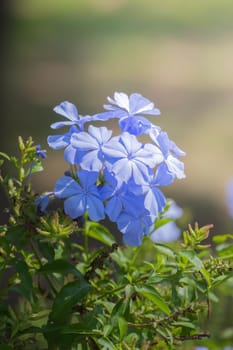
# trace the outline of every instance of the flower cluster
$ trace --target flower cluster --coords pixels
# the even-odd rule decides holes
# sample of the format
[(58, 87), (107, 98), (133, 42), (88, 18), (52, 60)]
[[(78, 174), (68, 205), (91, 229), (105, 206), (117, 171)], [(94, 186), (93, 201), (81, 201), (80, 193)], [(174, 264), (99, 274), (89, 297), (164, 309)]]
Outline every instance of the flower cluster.
[[(166, 199), (159, 187), (171, 184), (176, 178), (181, 179), (185, 177), (183, 163), (178, 159), (185, 154), (168, 136), (161, 128), (151, 123), (145, 116), (150, 115), (159, 115), (160, 111), (147, 99), (137, 93), (128, 96), (124, 93), (115, 92), (114, 98), (107, 97), (109, 104), (103, 106), (106, 111), (90, 116), (80, 116), (76, 107), (71, 103), (66, 101), (55, 107), (54, 111), (67, 119), (52, 124), (50, 128), (57, 129), (65, 126), (69, 126), (68, 132), (62, 134), (48, 136), (48, 145), (56, 150), (64, 149), (64, 159), (71, 165), (70, 170), (55, 183), (54, 193), (55, 197), (64, 199), (64, 207), (65, 213), (74, 219), (83, 216), (86, 211), (90, 219), (94, 221), (100, 221), (107, 216), (111, 221), (116, 222), (118, 229), (122, 232), (125, 243), (131, 245), (140, 245), (143, 235), (150, 233), (152, 225), (166, 204)], [(121, 131), (119, 135), (113, 135), (113, 131), (104, 126), (97, 126), (99, 121), (103, 122), (113, 118), (118, 118), (118, 124)], [(139, 138), (142, 135), (148, 138), (148, 143), (141, 142)], [(95, 121), (95, 125), (90, 124)]]

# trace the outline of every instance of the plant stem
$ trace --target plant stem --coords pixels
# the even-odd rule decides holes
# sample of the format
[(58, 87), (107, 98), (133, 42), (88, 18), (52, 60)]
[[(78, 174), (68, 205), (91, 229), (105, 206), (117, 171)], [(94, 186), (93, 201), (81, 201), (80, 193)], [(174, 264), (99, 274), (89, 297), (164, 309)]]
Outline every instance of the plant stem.
[[(41, 258), (37, 248), (33, 240), (34, 239), (30, 239), (30, 245), (41, 267), (43, 266), (42, 261), (41, 263)], [(45, 273), (45, 277), (51, 289), (51, 291), (53, 295), (54, 298), (57, 294), (57, 292), (56, 288), (55, 288), (53, 283), (49, 276), (46, 274)]]

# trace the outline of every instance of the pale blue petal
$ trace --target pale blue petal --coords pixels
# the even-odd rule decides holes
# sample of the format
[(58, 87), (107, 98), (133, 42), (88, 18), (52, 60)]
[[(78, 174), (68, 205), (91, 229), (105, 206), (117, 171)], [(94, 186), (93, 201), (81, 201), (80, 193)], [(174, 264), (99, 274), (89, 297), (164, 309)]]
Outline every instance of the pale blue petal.
[(68, 144), (67, 139), (65, 135), (49, 135), (47, 139), (48, 145), (52, 148), (56, 150), (59, 150), (67, 146)]
[(95, 127), (91, 125), (88, 127), (88, 131), (91, 136), (95, 139), (97, 140), (98, 144), (102, 144), (101, 145), (105, 143), (110, 139), (112, 134), (112, 130), (109, 130), (105, 127)]
[(125, 149), (127, 154), (130, 156), (132, 156), (138, 151), (142, 148), (142, 143), (141, 143), (137, 140), (136, 136), (132, 135), (127, 132), (124, 132), (121, 136), (119, 142), (123, 145)]
[(182, 179), (186, 177), (184, 171), (184, 163), (180, 161), (180, 160), (176, 158), (171, 155), (169, 155), (165, 161), (165, 162), (167, 166), (169, 171), (173, 174), (179, 179)]
[(135, 114), (144, 113), (144, 111), (148, 111), (153, 110), (154, 106), (154, 104), (146, 98), (144, 98), (141, 94), (137, 93), (134, 93), (130, 95), (129, 100), (130, 108), (130, 112), (131, 114)]
[(166, 199), (162, 192), (157, 188), (153, 188), (146, 193), (145, 198), (144, 204), (146, 209), (149, 211), (150, 215), (154, 216), (155, 218), (157, 217), (159, 212), (162, 212), (166, 204)]
[(83, 156), (82, 159), (79, 164), (81, 165), (82, 169), (92, 171), (100, 171), (103, 167), (103, 157), (102, 152), (101, 152), (97, 150), (92, 150), (94, 151), (90, 151)]
[(82, 160), (82, 159), (85, 154), (85, 152), (79, 150), (73, 147), (71, 146), (73, 145), (70, 145), (65, 149), (64, 154), (64, 158), (67, 163), (74, 165), (79, 165)]
[(174, 180), (174, 175), (170, 172), (169, 172), (165, 163), (161, 163), (157, 168), (155, 176), (151, 183), (152, 185), (161, 186), (166, 186), (171, 184)]
[(50, 125), (52, 126), (49, 126), (53, 129), (58, 129), (64, 126), (69, 126), (74, 125), (74, 122), (70, 121), (63, 121), (59, 122), (56, 122)]
[(68, 119), (72, 121), (77, 121), (78, 119), (78, 113), (77, 109), (75, 105), (67, 101), (65, 101), (56, 106), (55, 107), (53, 110), (58, 114), (63, 116)]
[(89, 133), (85, 132), (79, 132), (81, 133), (76, 133), (71, 136), (71, 142), (72, 146), (79, 149), (83, 151), (87, 151), (100, 148), (99, 147), (99, 145), (96, 139), (93, 138)]

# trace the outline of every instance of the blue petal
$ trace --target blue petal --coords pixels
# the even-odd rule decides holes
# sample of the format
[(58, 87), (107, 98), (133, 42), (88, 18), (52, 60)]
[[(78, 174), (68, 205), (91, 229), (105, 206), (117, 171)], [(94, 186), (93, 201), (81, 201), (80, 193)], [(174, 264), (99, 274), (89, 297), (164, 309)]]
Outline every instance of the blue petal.
[(106, 205), (105, 210), (106, 213), (111, 221), (115, 222), (117, 219), (117, 218), (122, 210), (122, 202), (118, 196), (114, 196), (114, 197), (110, 199)]
[(146, 98), (145, 98), (140, 94), (136, 93), (132, 93), (134, 94), (131, 94), (129, 99), (130, 107), (130, 113), (133, 114), (142, 114), (146, 113), (151, 114), (160, 114), (160, 112), (158, 109), (154, 109), (154, 105), (151, 101)]
[(81, 216), (85, 213), (86, 209), (86, 198), (83, 194), (80, 194), (73, 196), (65, 200), (64, 205), (64, 209), (65, 213), (71, 217), (73, 219), (74, 219)]
[(97, 150), (92, 150), (94, 151), (89, 151), (89, 152), (84, 154), (79, 164), (81, 165), (82, 169), (92, 171), (100, 171), (103, 167), (103, 153)]
[[(82, 170), (78, 172), (77, 173), (77, 174), (81, 183), (83, 188), (87, 189), (95, 184), (98, 178), (99, 174), (98, 172)], [(96, 192), (97, 194), (97, 190), (96, 188)]]
[(47, 139), (48, 145), (52, 148), (56, 150), (59, 150), (67, 146), (68, 144), (67, 140), (65, 136), (66, 135), (49, 135)]
[(129, 116), (126, 117), (120, 118), (119, 123), (119, 127), (120, 127), (122, 131), (126, 131), (133, 135), (137, 135), (138, 136), (146, 132), (151, 127), (151, 123), (145, 118), (143, 117)]
[(145, 196), (145, 200), (144, 203), (145, 207), (154, 218), (156, 218), (160, 212), (162, 212), (166, 204), (166, 199), (162, 192), (157, 188), (153, 188), (148, 191)]
[(161, 163), (157, 168), (155, 176), (151, 183), (152, 185), (161, 186), (166, 186), (171, 184), (174, 180), (174, 175), (170, 172), (169, 172), (166, 164), (165, 163)]
[(78, 119), (78, 113), (77, 109), (75, 105), (67, 101), (65, 101), (56, 106), (55, 107), (53, 110), (58, 114), (63, 116), (68, 119), (74, 122), (76, 122)]
[(60, 198), (64, 198), (72, 196), (83, 192), (80, 186), (74, 179), (69, 176), (64, 176), (58, 180), (55, 185), (54, 194), (56, 197)]
[(63, 121), (59, 122), (56, 122), (50, 125), (52, 126), (49, 126), (53, 129), (58, 129), (64, 126), (70, 126), (75, 124), (74, 122), (70, 121)]
[(70, 145), (65, 149), (64, 154), (64, 158), (67, 163), (74, 165), (79, 165), (82, 159), (82, 158), (85, 154), (85, 152), (80, 151)]
[(171, 155), (169, 155), (165, 161), (166, 164), (169, 171), (173, 174), (179, 179), (182, 179), (186, 177), (185, 173), (184, 172), (184, 163), (180, 161), (180, 160), (175, 157), (174, 157)]
[(101, 200), (98, 198), (94, 196), (90, 195), (91, 196), (87, 196), (87, 208), (88, 214), (91, 220), (95, 221), (99, 221), (103, 219), (104, 219), (105, 215), (104, 206)]
[(133, 230), (133, 231), (126, 232), (123, 236), (124, 243), (130, 246), (140, 246), (142, 244), (142, 240), (143, 234), (142, 232)]

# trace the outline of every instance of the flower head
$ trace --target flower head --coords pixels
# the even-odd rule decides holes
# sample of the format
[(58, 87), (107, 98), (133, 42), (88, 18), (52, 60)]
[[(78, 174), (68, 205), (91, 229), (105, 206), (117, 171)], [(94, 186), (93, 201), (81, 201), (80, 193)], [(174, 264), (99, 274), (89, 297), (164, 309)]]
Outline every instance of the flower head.
[(53, 110), (58, 114), (63, 116), (67, 119), (69, 120), (65, 121), (58, 122), (51, 124), (51, 129), (56, 129), (60, 128), (64, 126), (68, 126), (77, 125), (80, 130), (83, 130), (84, 126), (85, 123), (91, 121), (93, 117), (89, 116), (84, 116), (86, 117), (79, 116), (78, 111), (75, 105), (67, 101), (65, 101), (59, 104), (60, 105), (55, 106)]
[(88, 132), (83, 131), (79, 133), (74, 133), (71, 138), (71, 144), (74, 149), (78, 150), (82, 150), (82, 155), (79, 163), (82, 169), (94, 171), (100, 171), (103, 167), (104, 158), (104, 154), (102, 150), (103, 146), (108, 142), (112, 134), (112, 131), (107, 129), (106, 127), (102, 127), (98, 128), (91, 125), (88, 128)]
[(74, 219), (83, 215), (87, 211), (89, 216), (91, 220), (98, 221), (104, 218), (104, 207), (102, 202), (100, 196), (98, 189), (96, 185), (96, 181), (98, 177), (98, 172), (90, 172), (82, 170), (77, 172), (78, 182), (69, 176), (64, 176), (58, 180), (55, 186), (54, 193), (57, 198), (65, 198), (64, 207), (65, 213)]
[[(57, 181), (53, 196), (64, 199), (64, 207), (65, 213), (74, 219), (82, 216), (87, 212), (91, 220), (98, 221), (103, 219), (106, 215), (111, 221), (116, 222), (118, 228), (123, 235), (124, 242), (130, 245), (140, 245), (143, 235), (149, 234), (153, 223), (163, 211), (167, 202), (166, 198), (160, 188), (171, 184), (175, 178), (181, 178), (185, 177), (183, 164), (178, 158), (184, 154), (161, 128), (151, 123), (145, 116), (150, 115), (159, 115), (160, 111), (156, 108), (152, 102), (137, 93), (129, 95), (116, 92), (113, 98), (108, 97), (109, 104), (104, 106), (105, 112), (83, 117), (79, 116), (77, 108), (71, 103), (66, 101), (55, 107), (54, 111), (67, 119), (63, 121), (54, 123), (51, 126), (54, 130), (68, 125), (69, 131), (63, 134), (48, 136), (48, 142), (51, 147), (58, 150), (64, 148), (64, 158), (71, 165), (71, 171)], [(92, 121), (103, 121), (115, 118), (119, 119), (120, 134), (112, 137), (112, 131), (103, 126), (84, 125)], [(151, 138), (151, 143), (142, 143), (136, 137), (144, 133)], [(47, 202), (46, 196), (41, 205)]]
[(115, 92), (113, 99), (109, 97), (107, 98), (110, 103), (102, 107), (109, 112), (104, 112), (96, 115), (95, 118), (98, 118), (100, 120), (106, 120), (114, 118), (119, 118), (119, 125), (122, 131), (127, 131), (134, 135), (140, 135), (146, 132), (152, 125), (150, 121), (142, 115), (159, 115), (161, 111), (157, 108), (155, 108), (153, 103), (144, 97), (140, 94), (134, 93), (129, 96), (127, 94), (120, 92)]
[(164, 162), (169, 172), (175, 177), (179, 179), (185, 178), (184, 168), (184, 164), (178, 158), (185, 155), (185, 152), (180, 149), (174, 142), (170, 140), (166, 132), (162, 132), (162, 131), (158, 133), (157, 132), (156, 130), (156, 134), (153, 128), (149, 133), (149, 134), (156, 145), (160, 147), (161, 150), (164, 157)]
[(110, 171), (114, 173), (116, 177), (119, 182), (128, 182), (132, 177), (136, 183), (140, 184), (143, 180), (143, 177), (147, 175), (151, 168), (153, 168), (164, 159), (160, 150), (156, 146), (150, 145), (144, 145), (138, 141), (135, 135), (132, 135), (127, 132), (125, 132), (119, 136), (114, 137), (108, 142), (103, 146), (103, 152), (105, 156), (106, 162), (106, 166)]

